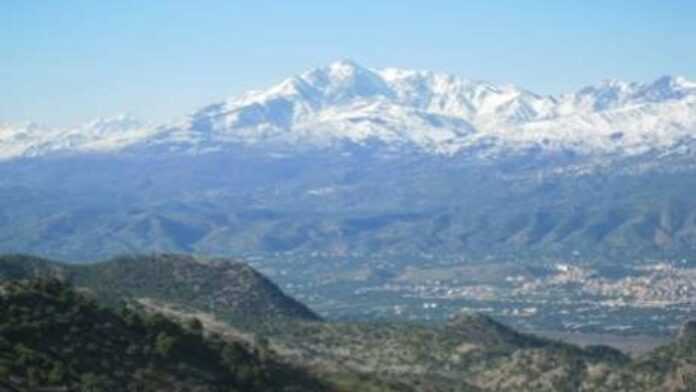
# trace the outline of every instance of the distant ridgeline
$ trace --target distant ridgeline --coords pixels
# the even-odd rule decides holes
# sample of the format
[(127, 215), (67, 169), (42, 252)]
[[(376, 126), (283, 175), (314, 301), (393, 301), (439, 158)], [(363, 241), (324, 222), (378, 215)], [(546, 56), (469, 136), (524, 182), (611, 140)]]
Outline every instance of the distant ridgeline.
[(271, 391), (384, 392), (525, 391), (617, 391), (632, 392), (693, 391), (696, 384), (696, 328), (693, 322), (685, 324), (674, 342), (634, 359), (608, 346), (590, 346), (583, 348), (514, 331), (484, 315), (456, 314), (447, 324), (429, 326), (399, 322), (336, 322), (321, 320), (305, 306), (281, 293), (277, 287), (246, 265), (222, 260), (203, 262), (187, 256), (155, 255), (144, 257), (119, 258), (88, 266), (63, 264), (27, 256), (0, 256), (0, 391), (182, 391), (240, 392)]
[(288, 252), (307, 254), (318, 252), (333, 255), (405, 255), (415, 260), (422, 254), (462, 255), (481, 260), (490, 255), (534, 261), (541, 256), (594, 258), (607, 262), (628, 262), (643, 258), (690, 257), (696, 248), (696, 201), (689, 196), (696, 187), (696, 157), (647, 153), (642, 157), (602, 157), (589, 163), (572, 153), (533, 151), (485, 162), (468, 157), (432, 157), (417, 153), (389, 157), (380, 152), (358, 151), (346, 156), (334, 151), (278, 157), (235, 150), (229, 153), (158, 158), (94, 156), (0, 162), (0, 251), (26, 253), (73, 261), (99, 260), (122, 254), (157, 252), (193, 253), (206, 255), (273, 254)]

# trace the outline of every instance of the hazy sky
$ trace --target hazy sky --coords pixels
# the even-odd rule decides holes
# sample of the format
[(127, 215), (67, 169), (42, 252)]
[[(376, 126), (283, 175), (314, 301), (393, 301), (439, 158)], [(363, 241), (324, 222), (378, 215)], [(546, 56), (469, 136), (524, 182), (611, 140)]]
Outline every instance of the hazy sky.
[(650, 80), (664, 74), (677, 74), (696, 80), (696, 1), (647, 1), (637, 0), (615, 1), (406, 1), (303, 1), (299, 0), (253, 1), (157, 1), (153, 0), (79, 1), (0, 0), (0, 122), (33, 120), (55, 126), (74, 125), (97, 117), (126, 112), (149, 121), (163, 121), (180, 117), (203, 105), (252, 88), (264, 88), (301, 71), (347, 57), (365, 66), (378, 68), (389, 66), (444, 71), (475, 79), (514, 83), (544, 95), (572, 90), (603, 79)]

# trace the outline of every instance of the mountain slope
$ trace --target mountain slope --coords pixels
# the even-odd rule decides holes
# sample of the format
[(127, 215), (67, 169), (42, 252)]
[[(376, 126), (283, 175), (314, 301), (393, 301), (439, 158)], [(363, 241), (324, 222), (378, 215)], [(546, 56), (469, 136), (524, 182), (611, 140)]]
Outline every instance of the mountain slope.
[(142, 315), (123, 308), (119, 313), (98, 306), (56, 280), (35, 280), (23, 282), (3, 282), (0, 287), (0, 391), (16, 391), (63, 390), (70, 391), (191, 391), (319, 391), (328, 389), (302, 372), (279, 364), (238, 343), (226, 342), (205, 337), (196, 323), (183, 327), (158, 315)]
[(50, 277), (62, 279), (87, 290), (101, 301), (115, 305), (126, 299), (140, 300), (144, 299), (176, 304), (187, 309), (211, 312), (236, 324), (250, 325), (286, 319), (319, 320), (318, 316), (302, 304), (283, 294), (277, 286), (247, 265), (229, 260), (219, 260), (201, 261), (189, 256), (165, 255), (118, 257), (105, 262), (88, 265), (66, 265), (26, 256), (0, 256), (0, 279), (20, 279)]
[(576, 158), (559, 154), (532, 154), (488, 164), (462, 159), (440, 159), (414, 154), (389, 158), (357, 154), (351, 157), (313, 154), (282, 158), (260, 157), (239, 153), (154, 161), (90, 159), (32, 160), (0, 167), (1, 186), (0, 247), (4, 252), (34, 253), (54, 258), (87, 261), (125, 253), (188, 252), (211, 255), (269, 254), (277, 252), (325, 252), (331, 254), (466, 254), (476, 257), (495, 255), (570, 255), (574, 252), (625, 261), (643, 257), (687, 257), (696, 247), (694, 202), (687, 196), (695, 185), (694, 169), (682, 163), (674, 165), (655, 155), (590, 170), (573, 167)]

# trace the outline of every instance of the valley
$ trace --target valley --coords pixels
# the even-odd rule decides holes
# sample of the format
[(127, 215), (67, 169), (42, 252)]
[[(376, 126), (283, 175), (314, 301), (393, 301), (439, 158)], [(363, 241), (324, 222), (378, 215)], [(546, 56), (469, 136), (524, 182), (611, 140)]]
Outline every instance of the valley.
[[(583, 347), (515, 330), (476, 309), (457, 310), (440, 323), (425, 323), (412, 320), (335, 320), (321, 318), (300, 303), (282, 293), (274, 283), (238, 260), (161, 255), (121, 257), (89, 265), (65, 264), (28, 256), (14, 255), (0, 257), (0, 296), (6, 316), (0, 327), (0, 374), (10, 377), (5, 381), (0, 377), (0, 390), (29, 391), (34, 386), (62, 386), (124, 390), (179, 390), (222, 391), (241, 384), (241, 390), (392, 391), (666, 391), (686, 391), (696, 374), (693, 370), (696, 330), (693, 322), (683, 323), (675, 337), (653, 348), (645, 344), (631, 356), (613, 348), (584, 341)], [(88, 352), (104, 352), (104, 358), (125, 358), (119, 362), (107, 360), (92, 364), (82, 361)], [(92, 341), (75, 355), (77, 326)], [(31, 335), (45, 331), (46, 344), (36, 345)], [(100, 343), (95, 337), (110, 329), (112, 340)], [(138, 376), (124, 379), (124, 365)], [(112, 387), (121, 380), (129, 380), (129, 386)], [(201, 349), (199, 361), (189, 354)], [(76, 320), (101, 320), (86, 324)], [(612, 343), (606, 335), (601, 342)]]
[[(399, 257), (381, 259), (328, 257), (300, 258), (288, 255), (281, 257), (250, 257), (252, 264), (281, 284), (284, 289), (311, 306), (325, 317), (350, 320), (374, 320), (387, 319), (442, 323), (453, 313), (467, 311), (488, 314), (521, 330), (536, 331), (543, 330), (584, 334), (602, 334), (622, 336), (652, 336), (656, 338), (672, 336), (680, 325), (693, 316), (696, 305), (693, 263), (683, 260), (674, 262), (650, 261), (620, 267), (611, 265), (583, 263), (576, 260), (571, 263), (553, 263), (507, 262), (465, 263), (458, 259), (398, 263)], [(303, 273), (288, 273), (297, 265), (302, 266)]]

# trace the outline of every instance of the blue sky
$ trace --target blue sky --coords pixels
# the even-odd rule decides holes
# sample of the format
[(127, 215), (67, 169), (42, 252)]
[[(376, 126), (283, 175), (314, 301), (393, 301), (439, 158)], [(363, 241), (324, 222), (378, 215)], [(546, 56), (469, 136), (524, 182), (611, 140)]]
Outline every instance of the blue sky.
[(201, 106), (251, 88), (263, 88), (306, 69), (346, 57), (368, 67), (394, 66), (451, 72), (469, 78), (513, 83), (543, 94), (556, 94), (609, 78), (644, 81), (669, 73), (696, 79), (696, 1), (503, 1), (387, 1), (262, 1), (134, 1), (76, 1), (1, 0), (0, 13), (0, 122), (33, 120), (55, 126), (74, 125), (96, 117), (128, 112), (146, 120), (163, 121), (180, 117)]

